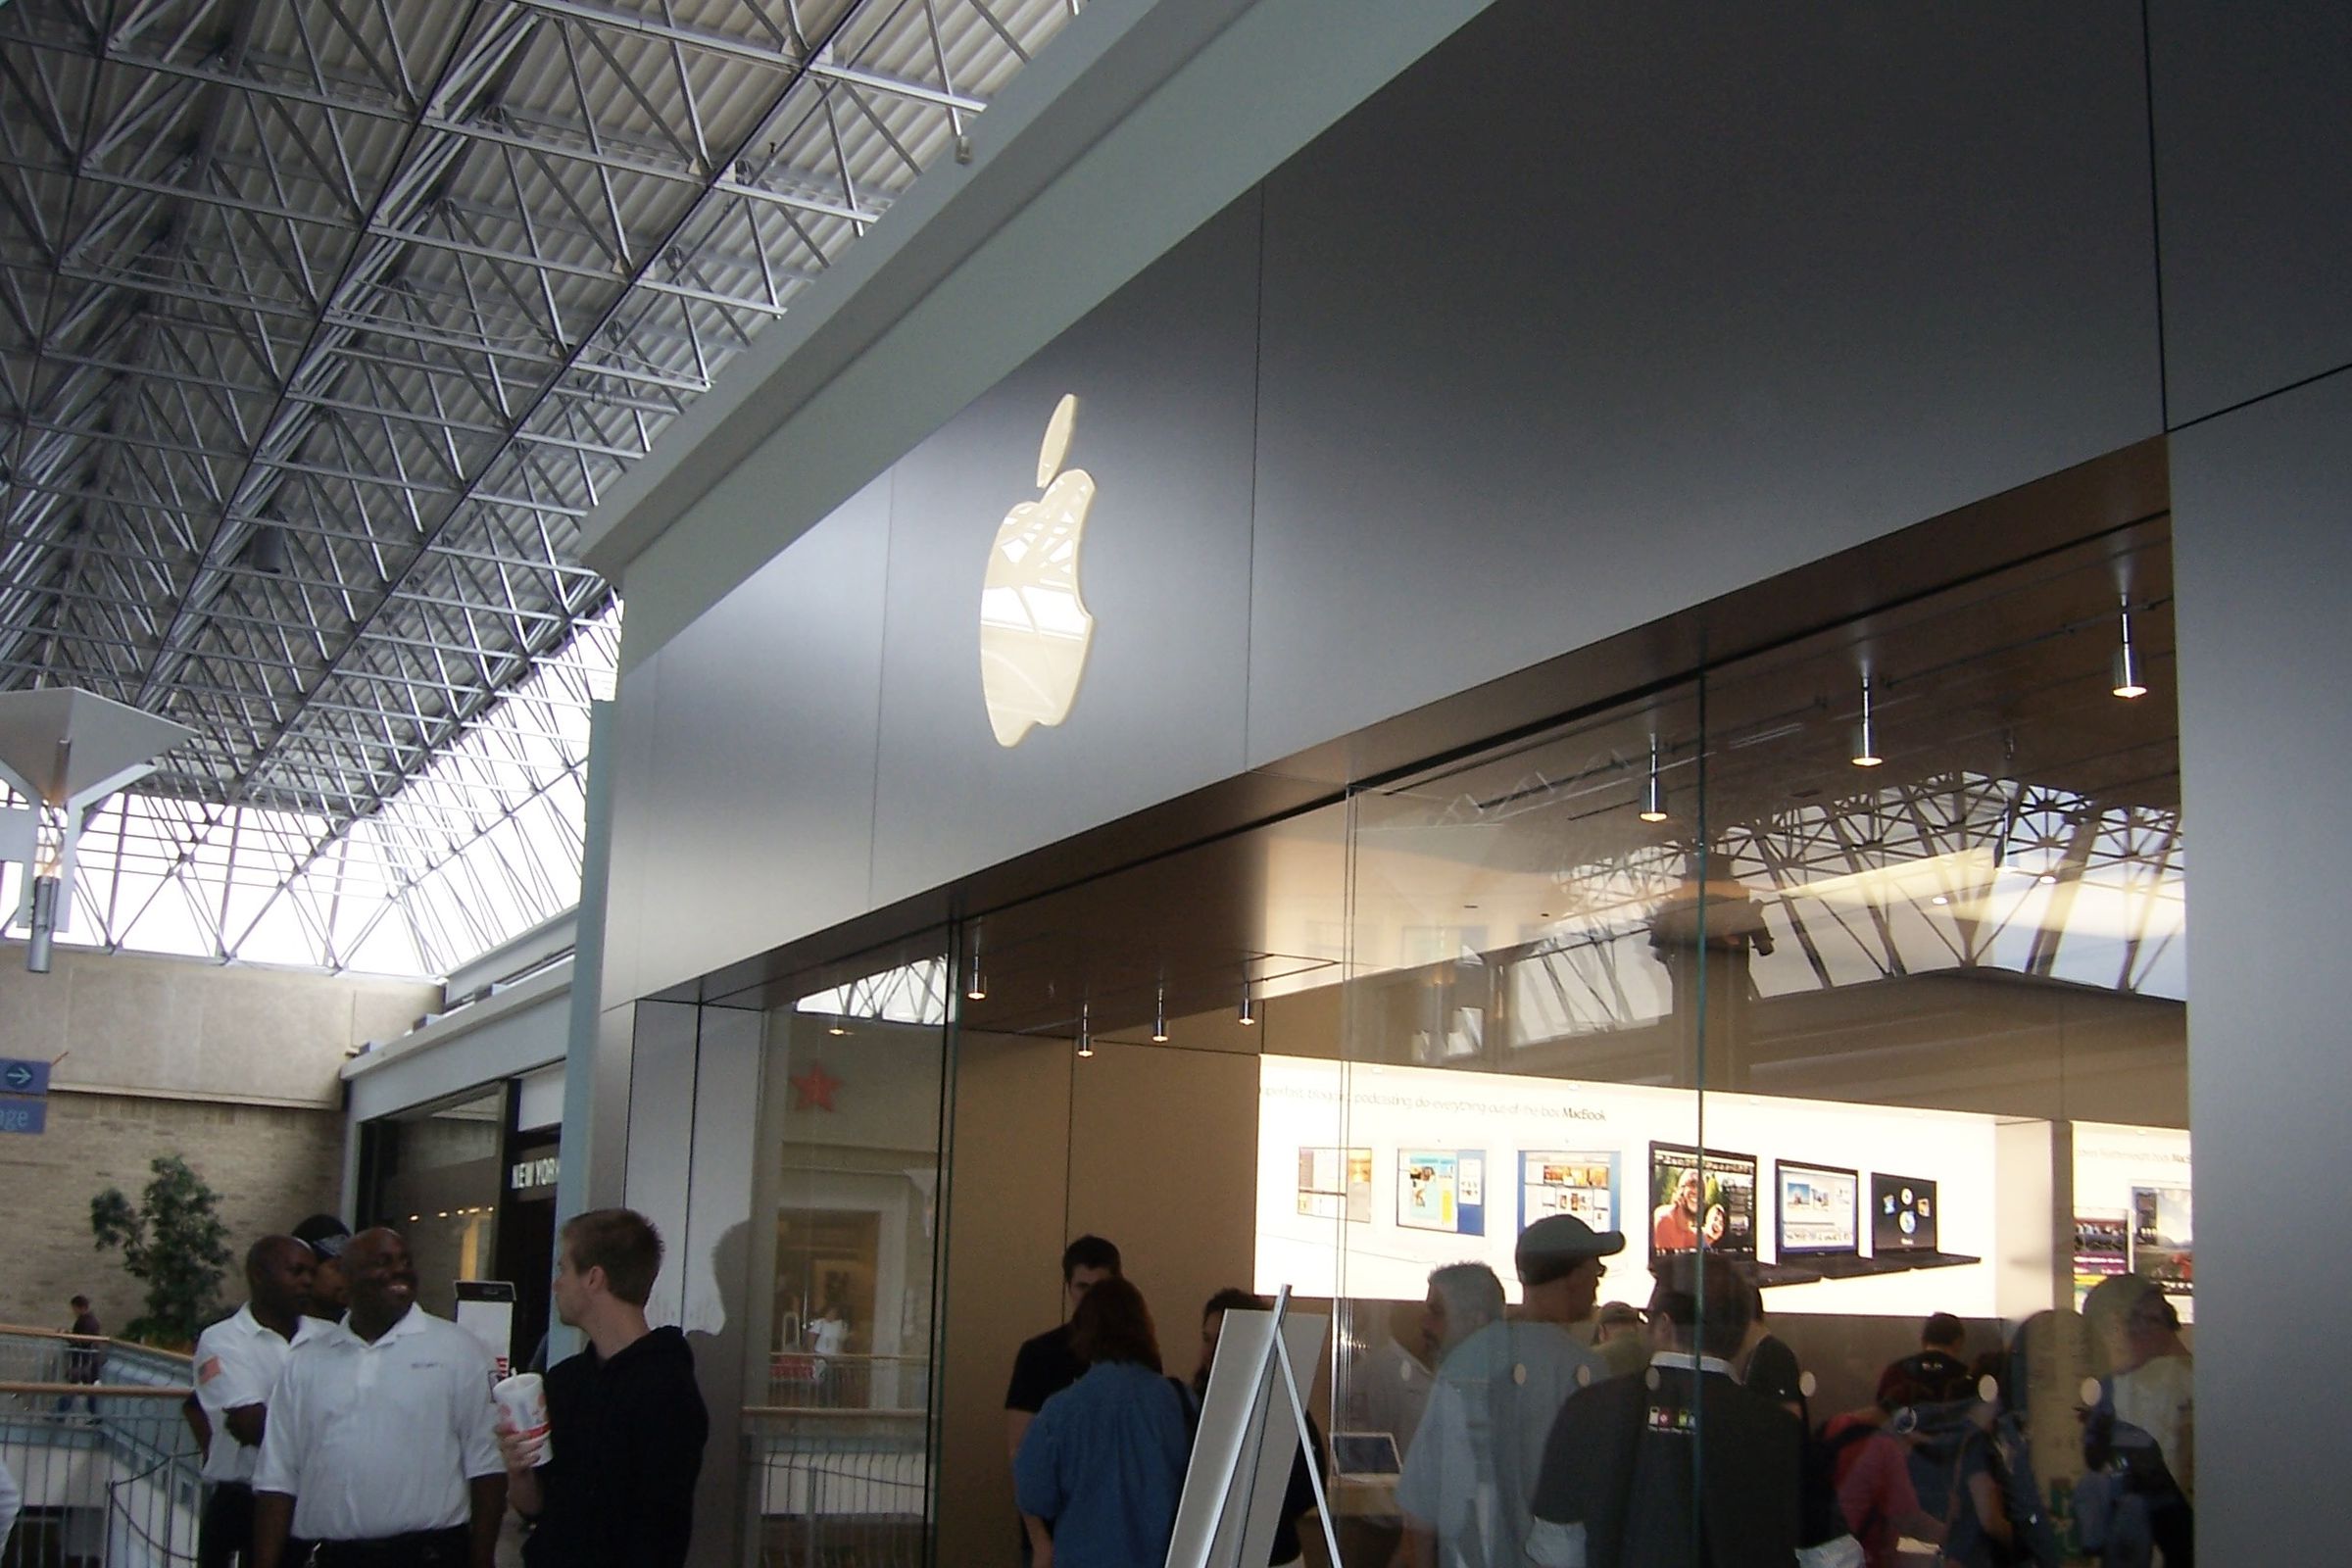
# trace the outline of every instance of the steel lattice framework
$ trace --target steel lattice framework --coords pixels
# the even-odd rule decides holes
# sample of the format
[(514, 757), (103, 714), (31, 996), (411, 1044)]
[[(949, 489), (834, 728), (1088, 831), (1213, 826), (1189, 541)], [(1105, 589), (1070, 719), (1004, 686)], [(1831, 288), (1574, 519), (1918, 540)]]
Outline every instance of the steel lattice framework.
[[(579, 526), (602, 493), (740, 350), (874, 221), (1078, 7), (1067, 0), (21, 0), (0, 8), (0, 688), (68, 683), (172, 717), (200, 732), (115, 820), (124, 864), (84, 866), (109, 945), (159, 946), (141, 922), (162, 897), (197, 911), (169, 944), (232, 958), (267, 931), (280, 958), (438, 971), (576, 899), (584, 705), (610, 680), (615, 633), (610, 590), (575, 558)], [(387, 917), (367, 900), (397, 906), (400, 945), (369, 950)]]
[[(1886, 787), (1843, 800), (1797, 807), (1721, 828), (1703, 859), (1687, 843), (1646, 844), (1558, 870), (1546, 902), (1566, 906), (1548, 934), (1511, 957), (1525, 1043), (1644, 1024), (1668, 1006), (1649, 939), (1654, 911), (1700, 870), (1712, 889), (1743, 888), (1755, 905), (1752, 922), (1725, 904), (1726, 916), (1764, 932), (1748, 972), (1760, 996), (1826, 990), (1907, 974), (1998, 969), (2135, 995), (2180, 997), (2185, 872), (2179, 809), (2092, 799), (2074, 791), (1964, 772)], [(1556, 783), (1538, 779), (1513, 792), (1502, 816), (1553, 800)], [(1438, 819), (1448, 825), (1479, 822), (1498, 813), (1463, 799)]]

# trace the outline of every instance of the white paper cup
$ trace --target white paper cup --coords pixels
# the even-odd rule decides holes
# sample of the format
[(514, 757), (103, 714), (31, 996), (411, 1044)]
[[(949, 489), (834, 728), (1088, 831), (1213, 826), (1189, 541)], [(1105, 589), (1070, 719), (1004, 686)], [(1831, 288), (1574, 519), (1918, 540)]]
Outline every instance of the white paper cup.
[(492, 1388), (493, 1398), (504, 1418), (503, 1424), (531, 1446), (533, 1468), (548, 1464), (553, 1454), (544, 1380), (540, 1375), (526, 1372), (508, 1377)]

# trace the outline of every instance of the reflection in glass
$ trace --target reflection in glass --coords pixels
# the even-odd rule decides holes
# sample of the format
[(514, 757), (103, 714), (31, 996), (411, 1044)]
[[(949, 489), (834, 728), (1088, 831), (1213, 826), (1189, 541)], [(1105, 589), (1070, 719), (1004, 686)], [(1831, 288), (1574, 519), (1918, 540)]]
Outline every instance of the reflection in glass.
[(754, 1354), (747, 1363), (746, 1439), (760, 1561), (918, 1560), (934, 1506), (933, 1337), (949, 966), (944, 952), (920, 951), (809, 976), (793, 999), (767, 1012), (758, 1196), (753, 1217)]
[[(1625, 1531), (1671, 1554), (1699, 1527), (1795, 1545), (1855, 1531), (1870, 1560), (1985, 1560), (2004, 1530), (2021, 1552), (2067, 1544), (2074, 1482), (2125, 1453), (2180, 1450), (2189, 1396), (2195, 1267), (2185, 1078), (2185, 866), (2171, 706), (2171, 647), (2166, 540), (2154, 523), (1705, 674), (1701, 685), (1354, 798), (1348, 958), (1339, 1058), (1262, 1063), (1258, 1284), (1297, 1279), (1340, 1297), (1333, 1425), (1394, 1436), (1404, 1479), (1341, 1478), (1348, 1560), (1516, 1561), (1562, 1544), (1516, 1539), (1503, 1498), (1532, 1466), (1565, 1486), (1553, 1502), (1604, 1560), (1642, 1560)], [(1625, 1238), (1570, 1331), (1623, 1376), (1668, 1349), (1649, 1374), (1584, 1407), (1572, 1465), (1508, 1448), (1500, 1417), (1467, 1433), (1429, 1412), (1527, 1384), (1452, 1358), (1438, 1273), (1471, 1263), (1497, 1279), (1519, 1323), (1544, 1321), (1515, 1244), (1530, 1225), (1563, 1214)], [(2077, 1390), (2089, 1375), (2093, 1400), (2133, 1404), (2163, 1432), (2140, 1448), (2085, 1446)], [(1355, 1212), (1342, 1205), (1308, 1146), (1367, 1151), (1371, 1189)], [(2133, 700), (2116, 693), (2118, 582), (2127, 584)], [(2124, 1290), (2138, 1293), (2096, 1333), (2077, 1312)], [(2177, 1525), (2193, 1494), (2193, 1474), (2162, 1494)], [(1662, 1276), (1688, 1268), (1684, 1325)], [(1794, 1463), (1798, 1443), (1829, 1440), (1811, 1472)]]

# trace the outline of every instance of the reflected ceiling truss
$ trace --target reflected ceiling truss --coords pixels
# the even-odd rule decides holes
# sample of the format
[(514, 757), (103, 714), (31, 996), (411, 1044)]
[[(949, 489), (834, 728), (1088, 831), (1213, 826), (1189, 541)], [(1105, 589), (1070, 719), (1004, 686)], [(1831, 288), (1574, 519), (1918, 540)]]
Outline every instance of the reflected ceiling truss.
[[(306, 962), (436, 973), (576, 901), (585, 704), (609, 688), (616, 631), (610, 588), (578, 562), (579, 526), (613, 481), (751, 340), (873, 223), (1077, 9), (1076, 0), (20, 0), (0, 7), (0, 689), (69, 683), (181, 721), (200, 732), (144, 787), (158, 805), (118, 811), (135, 896), (105, 902), (101, 942)], [(142, 919), (177, 900), (194, 910), (162, 939)], [(355, 913), (343, 905), (388, 897), (400, 907)], [(230, 887), (276, 888), (265, 908)]]
[[(1771, 990), (1823, 989), (1916, 973), (1989, 967), (2132, 994), (2177, 995), (2185, 871), (2177, 808), (2100, 801), (2074, 791), (1971, 773), (1955, 773), (1794, 808), (1717, 830), (1703, 869), (1710, 922), (1759, 932), (1752, 976), (1772, 957)], [(1627, 963), (1647, 963), (1659, 907), (1688, 894), (1694, 867), (1689, 843), (1670, 837), (1566, 866), (1545, 879), (1547, 934), (1507, 956), (1517, 1011), (1513, 1045), (1654, 1022), (1661, 998), (1655, 985), (1628, 985)], [(1490, 804), (1456, 797), (1435, 818), (1451, 829), (1529, 812), (1544, 800), (1570, 805), (1586, 822), (1604, 797), (1601, 772), (1566, 781), (1532, 779)], [(1607, 812), (1626, 812), (1621, 775)], [(1727, 897), (1735, 883), (1746, 891), (1747, 908)]]

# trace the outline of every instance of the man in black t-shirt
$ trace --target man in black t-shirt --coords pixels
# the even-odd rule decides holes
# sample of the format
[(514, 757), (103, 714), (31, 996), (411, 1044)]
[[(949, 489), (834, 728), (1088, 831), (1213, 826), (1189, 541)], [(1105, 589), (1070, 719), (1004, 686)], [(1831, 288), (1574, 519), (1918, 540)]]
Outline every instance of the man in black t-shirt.
[[(1069, 1345), (1069, 1318), (1094, 1283), (1122, 1274), (1119, 1249), (1101, 1237), (1086, 1234), (1070, 1242), (1062, 1256), (1064, 1322), (1022, 1343), (1017, 1352), (1004, 1401), (1008, 1459), (1017, 1455), (1028, 1427), (1049, 1397), (1075, 1383), (1086, 1369)], [(1021, 1533), (1023, 1562), (1029, 1560), (1029, 1542), (1025, 1528)]]
[(555, 1365), (546, 1376), (549, 1428), (545, 1446), (500, 1420), (499, 1443), (508, 1470), (510, 1502), (536, 1527), (523, 1544), (523, 1560), (531, 1568), (680, 1568), (686, 1559), (693, 1520), (693, 1499), (709, 1431), (707, 1410), (695, 1379), (692, 1352), (677, 1327), (650, 1328), (643, 1310), (661, 1263), (662, 1244), (654, 1226), (630, 1209), (590, 1210), (567, 1222), (562, 1233), (553, 1295), (558, 1317), (588, 1335), (589, 1348)]
[(1552, 1429), (1537, 1483), (1528, 1556), (1548, 1568), (1858, 1568), (1863, 1558), (1821, 1476), (1807, 1466), (1803, 1425), (1768, 1396), (1741, 1386), (1731, 1373), (1749, 1317), (1746, 1286), (1722, 1260), (1690, 1255), (1665, 1258), (1648, 1311), (1656, 1348), (1646, 1374), (1599, 1381), (1569, 1397)]

